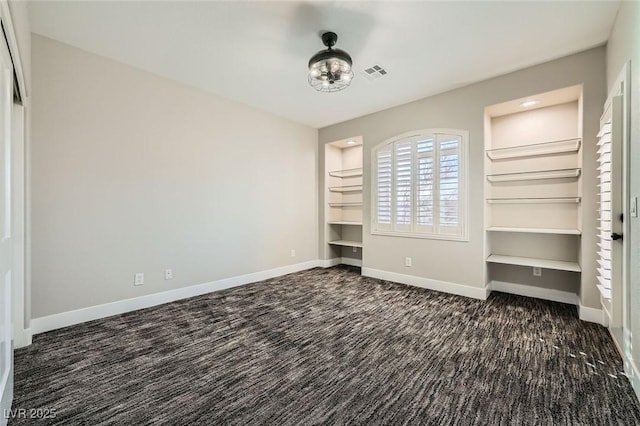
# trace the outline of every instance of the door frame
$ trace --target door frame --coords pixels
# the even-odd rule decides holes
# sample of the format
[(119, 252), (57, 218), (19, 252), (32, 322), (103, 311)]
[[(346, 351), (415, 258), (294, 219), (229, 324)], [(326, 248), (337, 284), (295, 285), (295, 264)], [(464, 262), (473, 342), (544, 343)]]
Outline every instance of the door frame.
[(13, 22), (10, 6), (8, 0), (0, 0), (0, 21), (14, 68), (14, 75), (17, 84), (14, 84), (14, 92), (21, 101), (13, 104), (12, 141), (12, 161), (11, 165), (12, 171), (12, 233), (14, 237), (13, 278), (12, 298), (14, 346), (18, 348), (31, 345), (32, 335), (30, 329), (30, 282), (29, 271), (27, 267), (30, 263), (28, 218), (29, 218), (28, 188), (29, 148), (28, 140), (29, 106), (29, 95), (27, 88), (17, 36)]
[(0, 71), (1, 78), (0, 82), (2, 95), (0, 99), (0, 114), (2, 118), (2, 137), (0, 142), (2, 154), (0, 169), (2, 192), (2, 237), (0, 243), (0, 274), (2, 298), (0, 302), (0, 348), (2, 352), (0, 359), (0, 407), (2, 411), (0, 418), (0, 425), (6, 425), (8, 418), (7, 409), (11, 408), (13, 396), (14, 348), (14, 342), (13, 293), (16, 287), (13, 277), (13, 260), (16, 247), (13, 239), (14, 223), (21, 219), (14, 220), (13, 215), (15, 211), (12, 204), (14, 197), (13, 168), (14, 162), (12, 157), (14, 150), (13, 127), (14, 82), (12, 61), (7, 44), (3, 43), (0, 47), (1, 66)]
[[(10, 226), (12, 238), (10, 249), (12, 254), (11, 273), (11, 283), (9, 305), (11, 315), (9, 320), (11, 323), (9, 341), (11, 353), (7, 383), (0, 396), (2, 408), (11, 407), (13, 398), (13, 350), (16, 345), (25, 346), (31, 342), (30, 331), (27, 329), (30, 303), (25, 279), (28, 254), (25, 250), (27, 241), (25, 237), (27, 207), (25, 203), (26, 199), (27, 156), (28, 148), (27, 140), (29, 107), (24, 74), (16, 33), (13, 23), (10, 6), (7, 0), (0, 0), (0, 26), (5, 37), (1, 37), (0, 42), (5, 43), (8, 50), (10, 63), (13, 73), (12, 83), (14, 96), (9, 105), (11, 117), (10, 125), (10, 181), (11, 219)], [(8, 419), (7, 414), (3, 412), (0, 416), (0, 424), (5, 425)]]
[(622, 96), (623, 103), (622, 108), (622, 159), (621, 163), (622, 171), (622, 210), (623, 214), (622, 233), (624, 237), (622, 241), (622, 328), (623, 335), (621, 341), (625, 372), (630, 375), (631, 367), (630, 363), (631, 355), (630, 312), (630, 282), (629, 284), (631, 262), (630, 253), (630, 242), (628, 236), (631, 236), (630, 227), (630, 130), (630, 83), (631, 79), (630, 72), (630, 61), (624, 64), (615, 81), (609, 90), (606, 104), (610, 103), (614, 96)]
[(26, 327), (25, 266), (25, 152), (24, 136), (25, 106), (14, 102), (12, 113), (12, 134), (11, 141), (12, 169), (11, 173), (12, 185), (12, 223), (13, 255), (12, 279), (14, 283), (12, 293), (12, 311), (14, 347), (18, 348), (31, 345), (31, 333)]

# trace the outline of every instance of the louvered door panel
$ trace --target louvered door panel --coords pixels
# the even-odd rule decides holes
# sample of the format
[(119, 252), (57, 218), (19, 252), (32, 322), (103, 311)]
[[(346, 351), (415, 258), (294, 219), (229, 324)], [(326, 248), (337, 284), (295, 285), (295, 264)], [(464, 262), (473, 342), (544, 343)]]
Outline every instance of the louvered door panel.
[(598, 196), (597, 259), (597, 287), (603, 300), (603, 305), (609, 317), (610, 325), (615, 326), (620, 323), (622, 312), (621, 295), (622, 279), (622, 247), (619, 241), (612, 240), (613, 234), (622, 234), (622, 181), (621, 124), (622, 98), (618, 96), (613, 98), (606, 106), (605, 111), (601, 119), (597, 145), (598, 165)]
[(612, 113), (610, 106), (601, 119), (601, 126), (598, 136), (598, 166), (600, 187), (599, 198), (599, 207), (598, 211), (599, 221), (597, 236), (600, 241), (599, 248), (599, 257), (598, 262), (601, 267), (597, 268), (598, 278), (598, 288), (602, 297), (607, 300), (611, 300), (611, 246), (610, 242), (611, 218), (611, 126)]

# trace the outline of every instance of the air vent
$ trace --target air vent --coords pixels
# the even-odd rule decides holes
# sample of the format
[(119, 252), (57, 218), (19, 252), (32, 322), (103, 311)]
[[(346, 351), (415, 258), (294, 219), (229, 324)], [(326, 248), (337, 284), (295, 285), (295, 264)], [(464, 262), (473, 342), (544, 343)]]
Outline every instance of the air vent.
[(388, 72), (383, 66), (379, 65), (374, 65), (372, 66), (367, 68), (362, 71), (361, 74), (368, 78), (368, 79), (373, 80), (386, 75), (388, 74)]

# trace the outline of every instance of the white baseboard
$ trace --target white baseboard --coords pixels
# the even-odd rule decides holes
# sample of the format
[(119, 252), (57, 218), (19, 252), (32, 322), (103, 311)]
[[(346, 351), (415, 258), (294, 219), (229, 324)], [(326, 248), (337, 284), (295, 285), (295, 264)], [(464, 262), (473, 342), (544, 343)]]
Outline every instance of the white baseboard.
[(326, 259), (320, 260), (318, 261), (318, 265), (323, 268), (327, 268), (335, 266), (341, 264), (341, 258), (334, 258), (330, 259)]
[(529, 297), (569, 304), (578, 305), (579, 300), (577, 294), (563, 291), (513, 283), (498, 281), (490, 281), (488, 286), (491, 291), (496, 291)]
[(590, 308), (579, 304), (578, 306), (579, 316), (580, 320), (599, 324), (607, 327), (607, 323), (603, 309)]
[(344, 257), (335, 258), (322, 260), (318, 261), (320, 267), (327, 268), (335, 266), (342, 264), (353, 266), (362, 267), (362, 260)]
[(362, 267), (362, 261), (361, 259), (357, 259), (345, 257), (342, 257), (340, 263), (346, 265), (348, 265), (358, 267)]
[(633, 360), (627, 357), (628, 364), (630, 367), (630, 371), (624, 371), (628, 376), (637, 398), (640, 400), (640, 371), (637, 366)]
[(605, 325), (604, 314), (601, 309), (587, 307), (580, 304), (578, 295), (574, 293), (557, 290), (500, 281), (490, 281), (489, 288), (493, 291), (497, 291), (524, 296), (557, 302), (576, 305), (578, 309), (579, 318), (584, 321), (596, 323), (601, 325)]
[(486, 300), (488, 293), (486, 288), (480, 287), (475, 287), (454, 283), (430, 279), (428, 278), (402, 274), (363, 267), (361, 275), (370, 277), (395, 282), (447, 293), (454, 294), (481, 300)]
[(609, 327), (609, 326), (611, 323), (611, 318), (610, 314), (605, 306), (603, 304), (602, 309), (602, 322), (605, 327)]
[(32, 334), (31, 329), (25, 329), (20, 332), (14, 333), (14, 347), (16, 349), (28, 346), (32, 343)]
[(229, 278), (158, 293), (143, 296), (70, 311), (32, 319), (31, 324), (31, 330), (34, 335), (45, 332), (77, 324), (137, 310), (196, 296), (220, 290), (243, 285), (312, 268), (319, 266), (319, 260), (314, 260)]

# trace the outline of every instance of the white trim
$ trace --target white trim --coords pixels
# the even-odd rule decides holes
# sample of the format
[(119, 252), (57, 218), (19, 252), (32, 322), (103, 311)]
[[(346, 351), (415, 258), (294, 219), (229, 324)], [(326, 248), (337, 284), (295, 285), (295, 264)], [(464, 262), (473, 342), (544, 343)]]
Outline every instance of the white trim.
[(609, 327), (610, 323), (611, 323), (610, 316), (609, 312), (608, 312), (607, 308), (603, 303), (602, 295), (600, 299), (601, 300), (602, 308), (602, 323), (605, 327)]
[(18, 87), (23, 104), (26, 104), (26, 99), (29, 95), (25, 82), (23, 68), (15, 30), (8, 0), (2, 0), (0, 3), (0, 13), (2, 17), (2, 20), (5, 25), (5, 30), (6, 38), (18, 83)]
[(578, 305), (579, 300), (577, 294), (570, 292), (563, 291), (519, 284), (492, 280), (488, 286), (491, 291), (496, 291), (540, 299), (569, 304)]
[(345, 257), (337, 257), (339, 258), (326, 259), (318, 261), (318, 266), (323, 268), (327, 268), (336, 266), (341, 264), (359, 267), (362, 267), (362, 259), (357, 259)]
[(32, 336), (31, 329), (15, 330), (14, 328), (14, 346), (16, 349), (24, 347), (31, 345), (32, 341)]
[(11, 156), (12, 201), (11, 206), (12, 210), (11, 221), (13, 245), (12, 287), (12, 315), (14, 347), (22, 347), (27, 345), (28, 338), (24, 335), (25, 321), (25, 308), (26, 304), (25, 291), (25, 163), (25, 120), (25, 106), (13, 103), (12, 107)]
[(584, 306), (581, 304), (578, 305), (579, 316), (580, 320), (599, 324), (605, 326), (607, 322), (605, 318), (605, 313), (603, 309), (598, 309)]
[(243, 285), (304, 270), (310, 269), (318, 266), (319, 260), (314, 260), (229, 278), (172, 290), (114, 302), (51, 315), (43, 317), (35, 318), (31, 321), (31, 328), (33, 335), (77, 324), (137, 310), (213, 292), (220, 290)]
[(627, 368), (625, 372), (628, 377), (635, 392), (637, 398), (640, 400), (640, 370), (633, 360), (627, 357), (626, 360), (628, 363), (628, 371)]
[(340, 263), (346, 265), (358, 267), (362, 267), (362, 260), (360, 259), (351, 258), (347, 257), (343, 257), (340, 259)]
[(486, 300), (489, 293), (488, 289), (484, 287), (474, 287), (461, 284), (448, 282), (415, 276), (402, 274), (370, 268), (362, 267), (362, 275), (383, 280), (395, 282), (428, 289), (482, 300)]
[(342, 263), (342, 258), (334, 258), (330, 259), (318, 260), (318, 266), (323, 268), (327, 268), (331, 267), (336, 266)]

